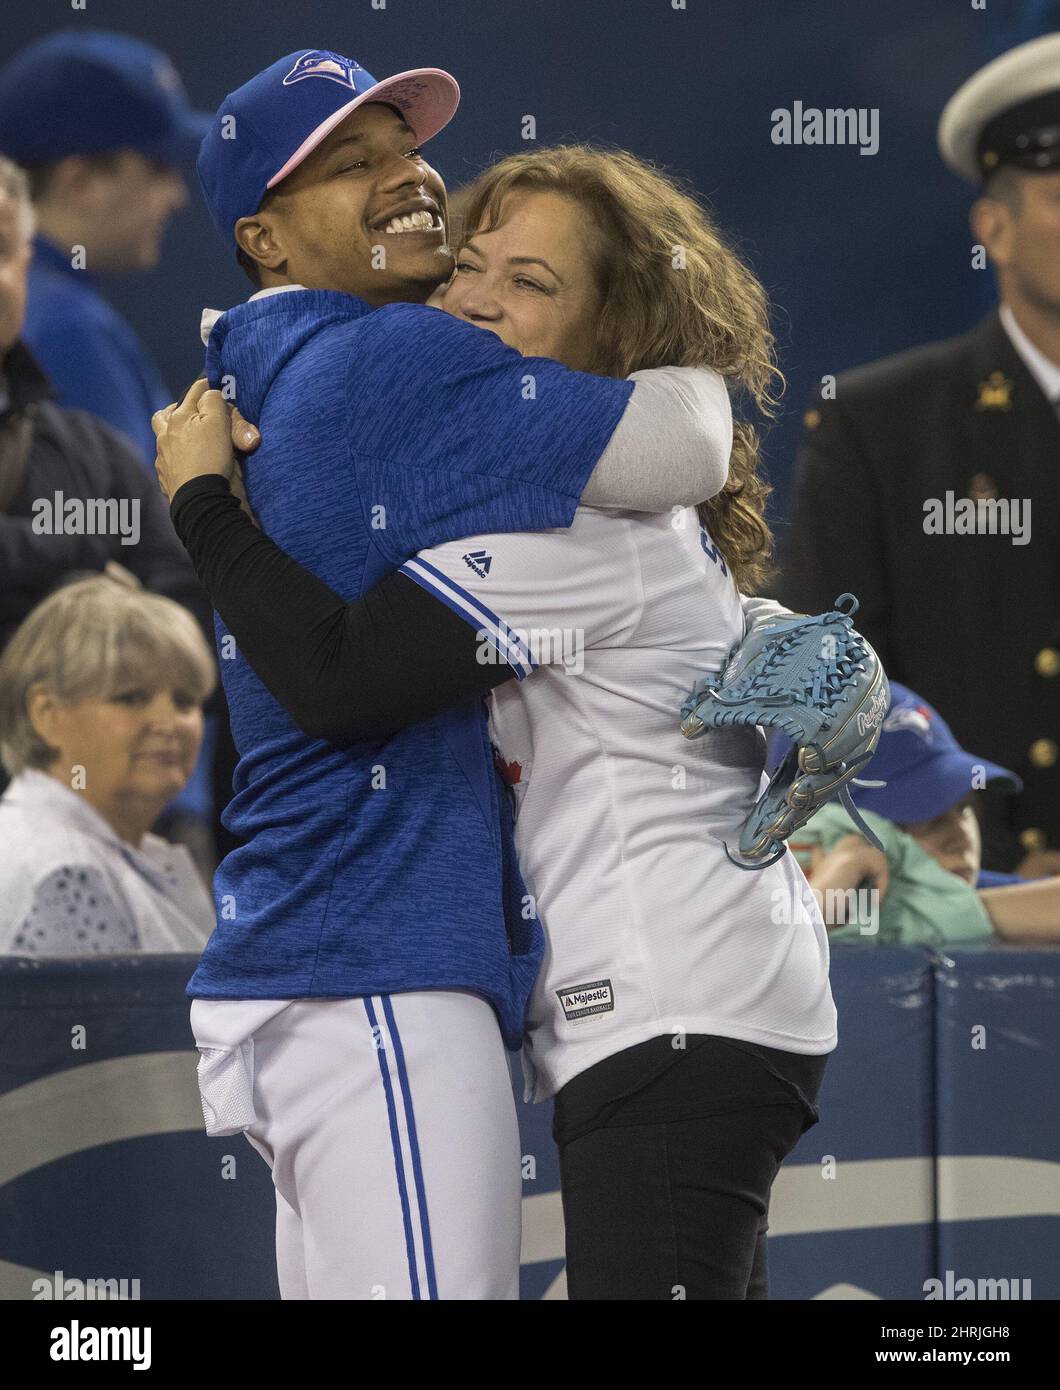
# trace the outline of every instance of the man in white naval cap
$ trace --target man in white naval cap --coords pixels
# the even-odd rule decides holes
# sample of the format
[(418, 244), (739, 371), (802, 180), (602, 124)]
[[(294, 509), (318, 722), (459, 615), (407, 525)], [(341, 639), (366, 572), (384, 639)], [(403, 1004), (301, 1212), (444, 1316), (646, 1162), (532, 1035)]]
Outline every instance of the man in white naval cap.
[(833, 398), (813, 401), (797, 466), (795, 510), (780, 596), (792, 606), (812, 613), (830, 607), (838, 593), (851, 590), (860, 598), (859, 627), (878, 650), (890, 676), (922, 693), (940, 709), (962, 743), (1019, 772), (1025, 789), (1017, 800), (984, 792), (984, 862), (990, 869), (1060, 873), (1060, 189), (1060, 32), (1012, 49), (971, 76), (946, 104), (937, 129), (940, 153), (950, 168), (982, 189), (970, 215), (974, 245), (984, 250), (996, 277), (1000, 303), (973, 331), (959, 338), (928, 344), (839, 376)]

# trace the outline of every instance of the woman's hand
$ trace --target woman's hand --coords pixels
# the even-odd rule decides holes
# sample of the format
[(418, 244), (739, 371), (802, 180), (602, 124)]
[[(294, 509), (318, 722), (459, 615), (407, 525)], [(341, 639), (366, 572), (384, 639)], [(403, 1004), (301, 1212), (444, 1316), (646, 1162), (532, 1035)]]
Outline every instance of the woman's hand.
[(241, 478), (236, 485), (238, 467), (233, 450), (237, 448), (244, 453), (253, 452), (260, 442), (260, 433), (225, 401), (220, 392), (208, 389), (208, 383), (202, 378), (194, 383), (181, 403), (168, 406), (151, 417), (157, 443), (156, 471), (161, 489), (170, 501), (182, 484), (195, 477), (211, 474), (227, 477), (234, 490), (242, 488)]

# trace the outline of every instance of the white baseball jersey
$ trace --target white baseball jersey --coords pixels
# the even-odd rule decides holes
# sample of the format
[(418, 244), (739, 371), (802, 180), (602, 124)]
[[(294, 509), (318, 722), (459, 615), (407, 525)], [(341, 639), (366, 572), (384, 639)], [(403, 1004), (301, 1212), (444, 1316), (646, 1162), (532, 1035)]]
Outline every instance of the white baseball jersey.
[(698, 678), (719, 666), (746, 629), (741, 595), (693, 509), (653, 516), (580, 507), (571, 530), (481, 536), (440, 545), (411, 559), (401, 569), (481, 631), (483, 660), (502, 652), (519, 676), (491, 696), (491, 726), (502, 769), (517, 801), (516, 841), (521, 867), (547, 937), (546, 957), (531, 1002), (524, 1058), (528, 1099), (545, 1099), (583, 1070), (620, 1050), (668, 1032), (712, 1033), (800, 1053), (825, 1054), (836, 1045), (836, 1016), (828, 979), (827, 931), (803, 873), (790, 854), (764, 870), (744, 871), (727, 860), (722, 841), (735, 845), (741, 823), (764, 784), (764, 736), (755, 728), (712, 731), (692, 742), (679, 733), (679, 706)]

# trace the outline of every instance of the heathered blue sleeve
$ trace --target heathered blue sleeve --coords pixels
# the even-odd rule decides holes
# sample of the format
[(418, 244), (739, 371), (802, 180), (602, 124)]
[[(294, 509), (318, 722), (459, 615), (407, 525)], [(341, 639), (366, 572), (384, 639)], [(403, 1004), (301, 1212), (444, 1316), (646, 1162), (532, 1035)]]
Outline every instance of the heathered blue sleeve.
[(569, 526), (586, 483), (620, 419), (635, 385), (631, 382), (573, 371), (548, 358), (524, 357), (492, 333), (424, 305), (391, 305), (372, 314), (347, 370), (347, 404), (350, 446), (358, 455), (366, 488), (362, 495), (373, 537), (394, 564), (427, 545), (482, 532), (538, 530)]

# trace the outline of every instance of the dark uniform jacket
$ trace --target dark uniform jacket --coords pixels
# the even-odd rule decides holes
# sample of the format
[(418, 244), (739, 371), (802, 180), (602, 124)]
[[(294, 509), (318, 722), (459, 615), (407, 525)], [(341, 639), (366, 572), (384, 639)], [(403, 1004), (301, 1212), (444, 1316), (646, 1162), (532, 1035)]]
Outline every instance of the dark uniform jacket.
[[(130, 441), (100, 420), (80, 411), (62, 409), (52, 403), (50, 384), (24, 346), (17, 343), (0, 361), (0, 651), (28, 612), (72, 572), (99, 572), (112, 560), (133, 573), (149, 589), (172, 598), (191, 610), (212, 638), (211, 607), (173, 530), (168, 508), (153, 476), (146, 474)], [(40, 529), (41, 517), (33, 504), (43, 499), (55, 506), (56, 492), (64, 499), (126, 499), (139, 502), (139, 538), (135, 544), (123, 544), (121, 535), (48, 534)]]
[[(915, 349), (838, 376), (833, 399), (817, 399), (807, 414), (805, 442), (797, 463), (796, 498), (791, 530), (782, 549), (781, 599), (800, 612), (830, 609), (839, 593), (851, 590), (862, 604), (854, 623), (877, 648), (889, 674), (935, 704), (965, 748), (1018, 772), (1026, 787), (1017, 802), (990, 796), (985, 809), (984, 863), (1008, 869), (1029, 849), (1060, 846), (1060, 420), (993, 313), (968, 335)], [(925, 502), (944, 502), (965, 498), (1031, 499), (1029, 544), (1005, 534), (926, 534)]]
[[(212, 615), (209, 602), (173, 529), (165, 499), (124, 436), (89, 414), (57, 407), (50, 399), (51, 386), (25, 346), (17, 342), (0, 361), (0, 652), (26, 615), (59, 584), (76, 573), (101, 572), (111, 560), (133, 573), (147, 589), (168, 596), (191, 610), (212, 638)], [(123, 544), (120, 534), (49, 534), (41, 528), (41, 513), (33, 507), (39, 500), (51, 503), (54, 525), (57, 493), (65, 500), (111, 499), (139, 501), (139, 537), (135, 544)], [(0, 767), (0, 793), (8, 783), (7, 775)]]

